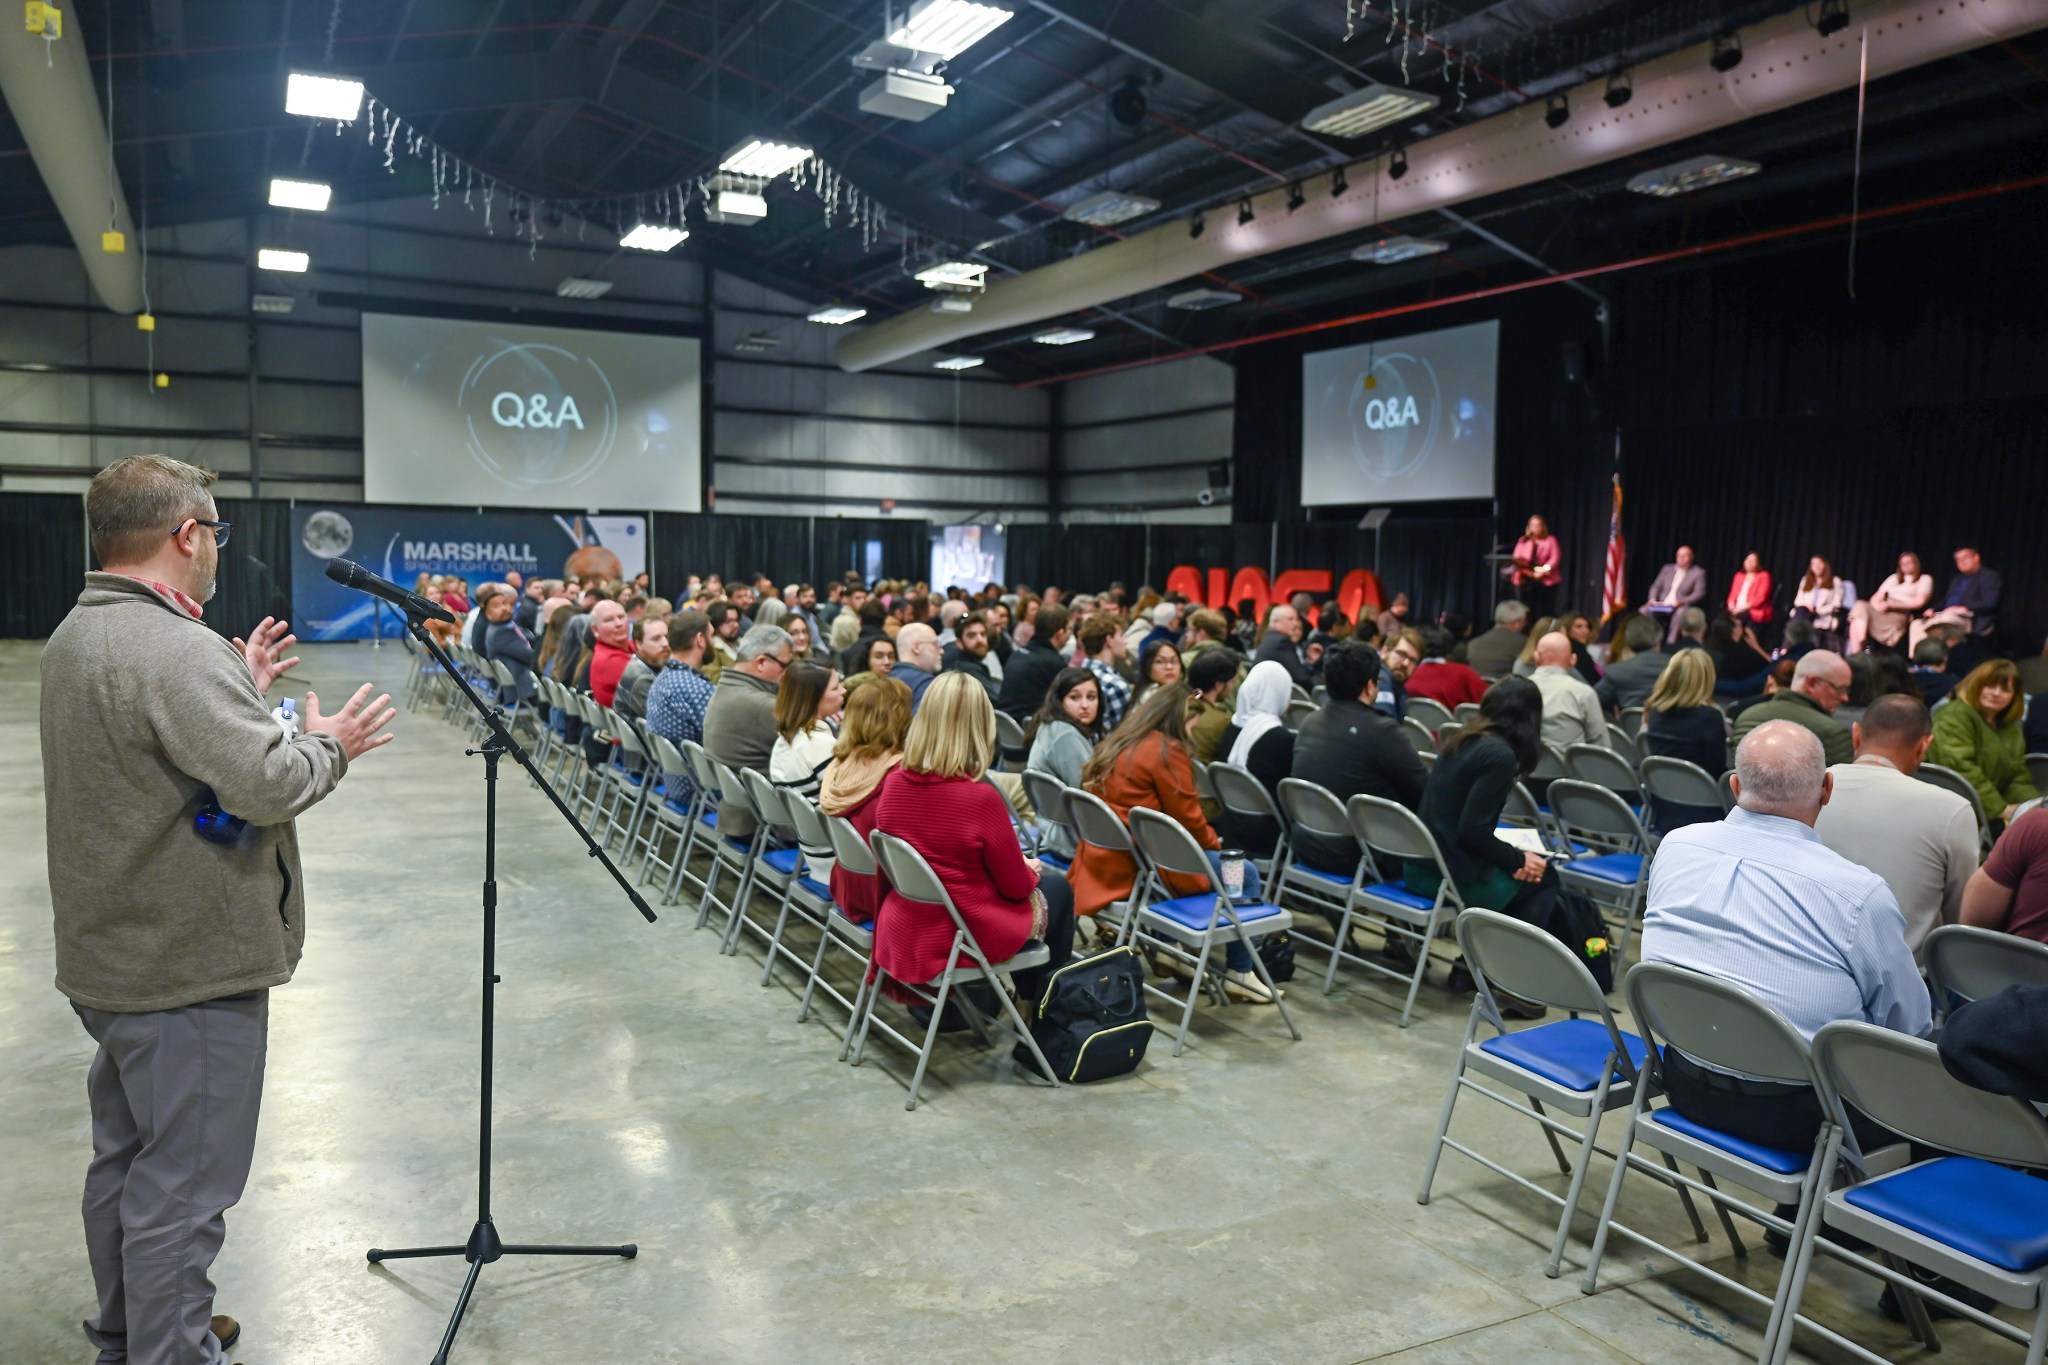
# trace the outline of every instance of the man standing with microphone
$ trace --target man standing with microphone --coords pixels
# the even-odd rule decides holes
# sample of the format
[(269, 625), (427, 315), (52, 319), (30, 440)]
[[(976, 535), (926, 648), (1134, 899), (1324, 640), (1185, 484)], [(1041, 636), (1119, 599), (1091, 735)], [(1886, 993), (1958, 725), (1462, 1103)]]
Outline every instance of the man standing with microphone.
[(209, 491), (214, 474), (157, 454), (120, 459), (96, 475), (85, 497), (92, 544), (100, 565), (42, 653), (41, 730), (57, 982), (98, 1047), (87, 1075), (94, 1148), (81, 1205), (99, 1309), (83, 1326), (105, 1363), (217, 1365), (241, 1330), (232, 1318), (212, 1315), (210, 1267), (224, 1240), (224, 1210), (238, 1202), (249, 1175), (264, 1071), (268, 989), (290, 980), (304, 942), (304, 894), (293, 818), (332, 791), (353, 759), (390, 741), (388, 695), (369, 702), (366, 683), (338, 713), (324, 716), (308, 691), (302, 736), (288, 734), (263, 699), (269, 684), (297, 663), (287, 623), (266, 618), (246, 641), (226, 642), (200, 622), (228, 533)]

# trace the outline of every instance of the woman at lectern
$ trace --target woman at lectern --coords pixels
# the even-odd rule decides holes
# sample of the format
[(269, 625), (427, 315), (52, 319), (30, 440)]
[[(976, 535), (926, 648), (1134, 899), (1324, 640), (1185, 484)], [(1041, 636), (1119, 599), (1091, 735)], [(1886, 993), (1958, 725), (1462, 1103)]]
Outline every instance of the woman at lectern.
[(1529, 518), (1522, 536), (1513, 547), (1509, 579), (1515, 597), (1529, 607), (1532, 616), (1542, 617), (1555, 615), (1556, 594), (1561, 578), (1561, 548), (1558, 541), (1549, 531), (1546, 518), (1537, 513)]

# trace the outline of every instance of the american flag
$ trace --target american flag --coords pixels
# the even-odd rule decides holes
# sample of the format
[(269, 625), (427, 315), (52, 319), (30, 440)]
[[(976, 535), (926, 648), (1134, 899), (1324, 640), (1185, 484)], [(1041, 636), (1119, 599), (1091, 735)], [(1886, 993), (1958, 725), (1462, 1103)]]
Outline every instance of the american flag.
[(1623, 497), (1621, 479), (1618, 473), (1613, 477), (1613, 499), (1610, 529), (1606, 555), (1602, 605), (1602, 620), (1606, 620), (1627, 606), (1625, 579), (1625, 549), (1621, 526), (1622, 505)]

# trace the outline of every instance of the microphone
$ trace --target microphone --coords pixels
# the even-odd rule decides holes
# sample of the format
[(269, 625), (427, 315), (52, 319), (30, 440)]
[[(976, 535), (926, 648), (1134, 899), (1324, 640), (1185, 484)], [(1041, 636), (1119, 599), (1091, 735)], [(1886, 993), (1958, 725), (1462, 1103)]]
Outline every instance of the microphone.
[(380, 598), (410, 617), (456, 624), (458, 620), (448, 609), (371, 572), (359, 564), (341, 559), (329, 559), (325, 570), (326, 576), (347, 587)]

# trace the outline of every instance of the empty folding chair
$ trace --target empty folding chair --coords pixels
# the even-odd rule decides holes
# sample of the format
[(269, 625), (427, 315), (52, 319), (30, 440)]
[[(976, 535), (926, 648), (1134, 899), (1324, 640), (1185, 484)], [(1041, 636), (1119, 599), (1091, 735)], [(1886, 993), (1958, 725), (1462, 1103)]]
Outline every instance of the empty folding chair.
[[(1045, 826), (1056, 826), (1072, 834), (1072, 822), (1067, 810), (1066, 786), (1050, 773), (1027, 769), (1022, 772), (1022, 781), (1042, 831)], [(1070, 869), (1071, 858), (1050, 851), (1043, 846), (1042, 836), (1037, 856), (1044, 863), (1063, 873)]]
[[(662, 735), (652, 736), (653, 761), (662, 781), (662, 792), (649, 795), (647, 811), (634, 845), (627, 850), (628, 862), (636, 853), (642, 858), (642, 883), (648, 883), (662, 877), (665, 887), (687, 854), (705, 798), (704, 790), (692, 782), (689, 764), (682, 752)], [(661, 851), (665, 836), (673, 836), (673, 854), (665, 858)]]
[[(1338, 962), (1345, 961), (1405, 984), (1407, 989), (1399, 1024), (1406, 1029), (1430, 960), (1430, 946), (1442, 931), (1465, 908), (1434, 837), (1416, 814), (1395, 802), (1361, 793), (1351, 797), (1344, 808), (1353, 833), (1379, 870), (1404, 874), (1362, 886), (1350, 899), (1337, 930), (1336, 943), (1323, 988), (1331, 991)], [(1408, 947), (1414, 960), (1403, 970), (1348, 952), (1350, 930), (1361, 915), (1382, 932), (1390, 948), (1397, 941)], [(1435, 867), (1438, 885), (1433, 895), (1421, 896), (1407, 887), (1406, 866), (1411, 862)]]
[(1639, 740), (1617, 726), (1609, 726), (1607, 730), (1607, 748), (1620, 757), (1633, 769), (1639, 769), (1642, 758), (1641, 744)]
[[(784, 940), (792, 913), (823, 936), (828, 934), (827, 915), (834, 901), (827, 881), (813, 875), (807, 854), (787, 878), (774, 926), (769, 936), (761, 985), (770, 984), (778, 954), (802, 970), (811, 970), (808, 959), (785, 945)], [(782, 790), (781, 803), (796, 833), (799, 851), (804, 848), (830, 850), (833, 846), (831, 835), (817, 806), (797, 792)], [(829, 865), (823, 874), (829, 879)]]
[[(1372, 865), (1357, 843), (1343, 804), (1329, 789), (1302, 779), (1286, 778), (1279, 785), (1279, 802), (1289, 827), (1289, 845), (1293, 853), (1267, 888), (1268, 899), (1284, 905), (1291, 894), (1335, 924), (1341, 921), (1354, 896), (1365, 884), (1379, 879), (1372, 875)], [(1312, 836), (1350, 845), (1352, 867), (1348, 873), (1327, 872), (1300, 862), (1301, 837), (1304, 832)], [(1342, 951), (1347, 945), (1340, 941), (1334, 947)]]
[[(1232, 942), (1244, 945), (1256, 974), (1294, 1039), (1302, 1037), (1257, 950), (1257, 938), (1291, 929), (1292, 915), (1274, 904), (1235, 904), (1224, 892), (1203, 850), (1186, 828), (1162, 812), (1139, 807), (1130, 810), (1131, 837), (1152, 867), (1151, 894), (1142, 896), (1132, 937), (1148, 948), (1178, 960), (1194, 970), (1184, 1000), (1147, 983), (1145, 990), (1182, 1006), (1172, 1055), (1182, 1053), (1195, 1005), (1206, 985), (1215, 985), (1218, 970), (1211, 954)], [(1211, 889), (1193, 896), (1172, 897), (1161, 874), (1207, 878)]]
[(1919, 780), (1952, 792), (1964, 798), (1970, 806), (1976, 819), (1982, 849), (1988, 853), (1994, 839), (1982, 801), (1975, 787), (1959, 772), (1941, 765), (1923, 762), (1914, 774)]
[(1567, 746), (1564, 751), (1564, 759), (1569, 777), (1604, 787), (1620, 796), (1632, 808), (1641, 808), (1641, 780), (1633, 766), (1608, 746), (1579, 743)]
[[(1647, 1047), (1640, 1038), (1619, 1028), (1600, 988), (1585, 965), (1547, 931), (1494, 911), (1475, 907), (1458, 916), (1455, 935), (1478, 988), (1417, 1198), (1426, 1206), (1443, 1149), (1455, 1150), (1561, 1208), (1545, 1272), (1556, 1277), (1596, 1147), (1602, 1115), (1632, 1105)], [(1563, 1198), (1448, 1135), (1452, 1114), (1464, 1089), (1534, 1118), (1570, 1185)], [(1571, 1014), (1569, 1018), (1509, 1033), (1491, 993), (1496, 988)], [(1483, 1081), (1507, 1086), (1528, 1102), (1527, 1109)], [(1550, 1109), (1584, 1122), (1576, 1129), (1550, 1116)], [(1576, 1141), (1575, 1153), (1568, 1160), (1558, 1138)], [(1480, 1039), (1482, 1022), (1493, 1032)]]
[(1997, 931), (1965, 925), (1946, 925), (1936, 928), (1925, 941), (1922, 954), (1936, 1011), (1991, 996), (2011, 985), (2048, 986), (2048, 945)]
[[(939, 878), (919, 852), (905, 840), (876, 830), (870, 842), (895, 893), (908, 901), (944, 908), (955, 929), (943, 972), (928, 982), (897, 982), (927, 1003), (932, 1013), (912, 1077), (906, 1110), (915, 1110), (954, 983), (962, 976), (979, 978), (987, 985), (1039, 1067), (1038, 1077), (1059, 1088), (1059, 1082), (1003, 984), (1012, 972), (1043, 966), (1051, 960), (1047, 945), (1032, 941), (1006, 961), (990, 961)], [(867, 1034), (886, 980), (896, 980), (877, 964), (871, 968), (875, 978), (862, 1000), (861, 1022), (852, 1057), (854, 1066), (861, 1063)], [(985, 1042), (989, 1038), (979, 1013), (963, 991), (957, 998), (960, 1008)], [(965, 954), (970, 965), (963, 969), (957, 960)]]
[(1315, 714), (1318, 708), (1314, 702), (1297, 699), (1289, 703), (1284, 716), (1284, 726), (1291, 731), (1298, 731), (1303, 723)]
[(1643, 790), (1655, 830), (1662, 835), (1687, 824), (1717, 821), (1725, 814), (1718, 782), (1700, 766), (1689, 761), (1668, 756), (1652, 755), (1643, 760), (1641, 768)]
[[(873, 924), (852, 920), (834, 898), (825, 911), (825, 928), (817, 945), (797, 1018), (799, 1024), (807, 1020), (815, 993), (821, 990), (848, 1011), (848, 1022), (838, 1057), (844, 1061), (853, 1046), (855, 1030), (861, 1020), (864, 997), (869, 987), (868, 972), (873, 940)], [(872, 848), (845, 817), (821, 815), (834, 855), (835, 865), (853, 875), (875, 877), (880, 868)], [(829, 949), (836, 946), (856, 958), (861, 969), (855, 995), (850, 1000), (825, 977), (824, 965)], [(879, 1021), (874, 1026), (910, 1053), (917, 1053), (919, 1046), (886, 1023)]]
[(1618, 728), (1631, 739), (1637, 738), (1640, 734), (1645, 719), (1646, 707), (1639, 705), (1622, 708), (1618, 714)]
[[(1445, 723), (1454, 719), (1453, 713), (1433, 698), (1422, 696), (1410, 695), (1407, 699), (1405, 710), (1408, 719), (1416, 721), (1433, 734)], [(1477, 716), (1476, 706), (1472, 715)]]
[(1411, 706), (1411, 711), (1403, 723), (1403, 733), (1418, 753), (1434, 757), (1440, 753), (1439, 742), (1435, 733), (1421, 720), (1414, 714)]
[[(1624, 990), (1631, 1017), (1650, 1050), (1643, 1063), (1651, 1084), (1639, 1084), (1617, 1150), (1613, 1172), (1580, 1288), (1595, 1293), (1609, 1235), (1616, 1231), (1745, 1299), (1770, 1308), (1759, 1359), (1770, 1360), (1803, 1287), (1822, 1197), (1834, 1179), (1847, 1134), (1835, 1121), (1823, 1120), (1809, 1152), (1766, 1148), (1697, 1123), (1671, 1108), (1649, 1109), (1651, 1094), (1661, 1093), (1666, 1049), (1674, 1048), (1702, 1065), (1767, 1081), (1821, 1088), (1808, 1044), (1776, 1010), (1733, 983), (1665, 963), (1638, 964), (1627, 976)], [(1747, 1255), (1729, 1217), (1731, 1209), (1786, 1237), (1789, 1245), (1773, 1294), (1767, 1295), (1616, 1221), (1615, 1212), (1625, 1179), (1635, 1172), (1709, 1198), (1738, 1255)], [(1760, 1197), (1757, 1203), (1730, 1198), (1723, 1181)], [(1867, 1355), (1837, 1334), (1809, 1323), (1822, 1335), (1862, 1356)], [(1702, 1172), (1698, 1182), (1679, 1170), (1681, 1160)], [(1774, 1211), (1781, 1205), (1795, 1210), (1789, 1222)], [(1661, 1166), (1641, 1153), (1641, 1146), (1658, 1154)], [(1898, 1153), (1888, 1149), (1881, 1159), (1895, 1162)]]
[(1618, 920), (1612, 962), (1623, 963), (1629, 938), (1644, 909), (1649, 878), (1648, 837), (1638, 817), (1621, 797), (1604, 786), (1566, 778), (1550, 784), (1549, 805), (1561, 836), (1569, 845), (1586, 847), (1588, 853), (1553, 863), (1562, 886), (1592, 900), (1613, 921)]
[(1462, 726), (1471, 724), (1478, 720), (1481, 714), (1481, 707), (1476, 703), (1466, 702), (1457, 705), (1453, 713), (1453, 720)]
[(997, 735), (999, 766), (1005, 771), (1022, 772), (1028, 757), (1024, 730), (1015, 718), (1002, 711), (995, 711), (995, 720)]
[(1258, 864), (1263, 883), (1277, 881), (1278, 869), (1287, 860), (1286, 826), (1277, 805), (1263, 783), (1242, 766), (1223, 762), (1209, 764), (1208, 776), (1231, 829), (1231, 833), (1217, 832), (1229, 843), (1233, 835), (1253, 849), (1270, 839), (1271, 853), (1262, 856), (1249, 855)]
[[(800, 873), (802, 853), (794, 844), (782, 846), (777, 830), (794, 828), (785, 806), (785, 793), (758, 771), (743, 768), (735, 774), (747, 792), (748, 803), (757, 823), (746, 871), (733, 903), (733, 912), (727, 922), (721, 951), (729, 955), (737, 952), (743, 932), (750, 932), (768, 942), (771, 930), (755, 922), (749, 915), (754, 894), (765, 885), (774, 894), (785, 890), (790, 880)], [(772, 968), (773, 950), (767, 955)]]
[[(1901, 1306), (1932, 1351), (1940, 1347), (1917, 1299), (1929, 1296), (1950, 1312), (2027, 1348), (2027, 1365), (2041, 1365), (2048, 1342), (2048, 1182), (2025, 1173), (2048, 1171), (2048, 1125), (2022, 1100), (1974, 1088), (1952, 1078), (1931, 1043), (1859, 1022), (1840, 1021), (1823, 1026), (1814, 1039), (1815, 1061), (1830, 1098), (1920, 1145), (1953, 1153), (1884, 1173), (1826, 1195), (1821, 1213), (1826, 1225), (1866, 1241), (1887, 1257), (1930, 1271), (2031, 1316), (2026, 1330), (2007, 1324), (1891, 1266), (1861, 1265), (1889, 1280)], [(1792, 1333), (1784, 1331), (1774, 1359), (1784, 1361)]]

